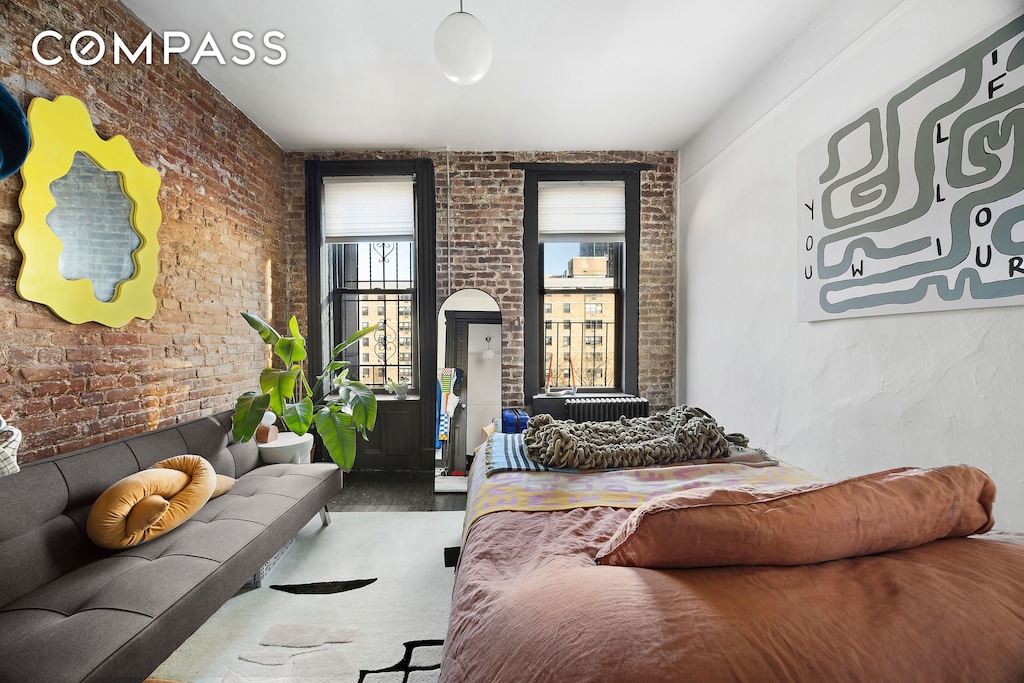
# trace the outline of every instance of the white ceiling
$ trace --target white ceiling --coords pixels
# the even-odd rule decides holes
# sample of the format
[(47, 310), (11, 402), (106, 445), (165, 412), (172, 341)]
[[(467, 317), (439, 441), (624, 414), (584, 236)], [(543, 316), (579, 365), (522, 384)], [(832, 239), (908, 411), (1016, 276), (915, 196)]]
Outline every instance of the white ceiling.
[[(484, 151), (551, 150), (676, 150), (806, 26), (829, 0), (466, 0), (463, 7), (486, 25), (493, 43), (493, 61), (488, 75), (474, 86), (449, 83), (434, 63), (432, 40), (437, 25), (460, 5), (454, 0), (121, 0), (155, 31), (178, 30), (188, 33), (193, 44), (185, 56), (191, 59), (209, 30), (228, 63), (222, 66), (211, 56), (197, 62), (198, 71), (285, 150), (399, 149)], [(257, 62), (242, 67), (229, 60), (246, 55), (232, 46), (231, 35), (243, 29), (256, 34)], [(277, 56), (260, 45), (260, 36), (273, 29), (285, 33), (286, 60), (279, 66), (267, 66), (259, 58)]]

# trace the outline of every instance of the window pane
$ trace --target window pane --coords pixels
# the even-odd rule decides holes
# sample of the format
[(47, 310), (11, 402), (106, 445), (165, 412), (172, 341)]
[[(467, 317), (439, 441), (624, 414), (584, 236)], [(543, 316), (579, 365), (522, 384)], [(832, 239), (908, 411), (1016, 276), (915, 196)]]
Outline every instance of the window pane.
[(376, 302), (377, 295), (342, 292), (341, 303), (346, 331), (351, 330), (350, 334), (358, 330), (375, 324), (379, 325), (379, 329), (367, 338), (367, 344), (362, 347), (360, 353), (352, 353), (356, 347), (348, 349), (344, 358), (358, 367), (350, 370), (350, 376), (354, 375), (374, 385), (383, 385), (388, 379), (398, 382), (412, 382), (414, 376), (412, 364), (412, 337), (401, 333), (400, 329), (405, 325), (412, 326), (410, 301), (412, 293), (398, 293), (386, 294), (382, 307), (384, 314), (365, 316), (361, 315), (363, 304), (372, 296)]
[(556, 347), (551, 337), (545, 337), (544, 352), (544, 366), (545, 378), (550, 370), (550, 384), (555, 387), (568, 386), (571, 366), (573, 384), (578, 387), (606, 387), (618, 374), (616, 368), (615, 336), (616, 324), (614, 317), (616, 293), (612, 291), (598, 295), (604, 298), (604, 309), (610, 313), (593, 314), (585, 312), (583, 306), (575, 307), (576, 312), (565, 316), (559, 315), (557, 321), (560, 333)]
[(556, 347), (545, 338), (543, 374), (546, 384), (557, 387), (573, 385), (578, 387), (605, 388), (618, 377), (616, 350), (616, 302), (620, 295), (620, 260), (624, 245), (620, 242), (597, 242), (551, 243), (540, 243), (544, 267), (542, 324), (545, 329), (558, 329), (559, 335)]
[(326, 245), (332, 289), (336, 292), (336, 306), (332, 345), (336, 345), (360, 329), (379, 324), (379, 329), (363, 341), (358, 352), (353, 346), (343, 358), (352, 364), (349, 375), (381, 390), (388, 380), (411, 383), (415, 376), (412, 360), (415, 356), (415, 322), (413, 300), (415, 250), (413, 241), (338, 243)]
[(413, 241), (399, 242), (343, 243), (330, 244), (326, 246), (333, 273), (336, 286), (346, 289), (408, 289), (413, 287), (414, 277), (415, 251)]
[(544, 289), (598, 289), (619, 288), (621, 270), (619, 263), (623, 242), (567, 242), (565, 243), (541, 243), (540, 247), (544, 266)]

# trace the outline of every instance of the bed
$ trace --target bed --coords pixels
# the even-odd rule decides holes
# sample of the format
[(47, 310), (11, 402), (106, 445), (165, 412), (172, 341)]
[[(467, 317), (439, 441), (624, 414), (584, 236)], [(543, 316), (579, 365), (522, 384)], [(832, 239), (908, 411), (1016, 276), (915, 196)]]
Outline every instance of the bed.
[[(950, 468), (954, 473), (904, 468), (841, 483), (825, 482), (756, 450), (730, 454), (728, 459), (661, 467), (592, 472), (550, 470), (524, 457), (521, 435), (495, 434), (475, 459), (471, 470), (464, 537), (440, 676), (442, 683), (553, 681), (975, 681), (1024, 681), (1024, 534), (969, 531), (990, 529), (994, 486), (974, 468)], [(598, 564), (616, 553), (650, 520), (667, 520), (632, 558), (618, 564)], [(741, 500), (726, 506), (734, 521), (700, 519), (720, 508), (707, 503), (724, 492)], [(686, 509), (647, 514), (665, 501), (689, 498)], [(809, 526), (798, 508), (809, 500), (818, 507)], [(887, 510), (890, 487), (912, 486)], [(832, 533), (830, 523), (854, 529), (854, 533)], [(791, 537), (794, 525), (805, 525), (795, 545)], [(954, 504), (936, 501), (956, 489)], [(927, 478), (942, 480), (933, 496)], [(960, 537), (926, 540), (937, 533)]]

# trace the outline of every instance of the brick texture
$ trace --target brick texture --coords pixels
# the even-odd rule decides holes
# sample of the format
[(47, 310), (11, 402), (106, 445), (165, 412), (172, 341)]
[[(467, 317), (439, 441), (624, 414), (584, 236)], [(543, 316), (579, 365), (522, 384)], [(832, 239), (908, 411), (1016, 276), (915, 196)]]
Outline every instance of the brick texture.
[[(655, 168), (641, 173), (641, 242), (639, 356), (639, 390), (657, 410), (674, 404), (675, 390), (676, 304), (676, 268), (675, 257), (677, 160), (676, 152), (400, 152), (358, 151), (286, 155), (286, 219), (290, 253), (304, 254), (304, 164), (305, 159), (342, 160), (430, 158), (434, 162), (437, 194), (437, 301), (439, 307), (447, 295), (462, 288), (478, 288), (494, 296), (503, 314), (502, 346), (503, 360), (502, 398), (504, 406), (523, 406), (523, 289), (523, 199), (524, 171), (511, 168), (514, 163), (647, 163)], [(298, 278), (304, 262), (292, 259), (292, 276)], [(306, 311), (297, 291), (295, 309)]]
[[(113, 64), (108, 57), (92, 66), (80, 66), (68, 56), (57, 66), (41, 66), (31, 55), (32, 38), (45, 27), (65, 34), (64, 44), (85, 27), (109, 38), (116, 31), (128, 45), (138, 45), (150, 30), (114, 0), (25, 0), (6, 4), (0, 16), (0, 80), (25, 109), (33, 97), (75, 96), (85, 102), (101, 138), (124, 134), (142, 162), (162, 175), (159, 273), (155, 289), (159, 307), (151, 320), (135, 320), (117, 330), (94, 323), (71, 325), (42, 305), (19, 299), (15, 286), (22, 259), (13, 237), (21, 218), (18, 201), (22, 180), (16, 175), (0, 181), (0, 413), (25, 432), (19, 460), (26, 462), (230, 408), (239, 392), (251, 389), (268, 354), (238, 313), (253, 310), (281, 327), (289, 314), (306, 318), (303, 160), (313, 156), (326, 159), (432, 158), (436, 169), (438, 306), (451, 291), (471, 286), (490, 292), (503, 311), (503, 403), (522, 407), (523, 328), (522, 171), (511, 169), (512, 162), (646, 162), (656, 168), (642, 173), (641, 250), (640, 390), (658, 409), (674, 401), (676, 280), (675, 247), (677, 154), (673, 152), (334, 152), (315, 155), (285, 153), (181, 59), (150, 64)], [(160, 54), (158, 33), (153, 54)]]
[[(113, 64), (109, 56), (92, 66), (78, 65), (64, 50), (64, 61), (51, 67), (38, 64), (31, 53), (32, 38), (45, 27), (65, 35), (64, 44), (86, 27), (111, 40), (114, 30), (130, 45), (138, 45), (149, 30), (118, 3), (107, 0), (30, 0), (5, 3), (0, 18), (0, 80), (25, 109), (33, 97), (75, 96), (85, 102), (101, 139), (124, 134), (143, 164), (157, 169), (163, 178), (158, 200), (164, 217), (159, 232), (159, 275), (155, 286), (158, 308), (152, 320), (134, 320), (116, 331), (94, 322), (75, 326), (60, 319), (42, 305), (20, 299), (15, 289), (22, 258), (13, 238), (21, 218), (18, 202), (22, 182), (17, 174), (0, 181), (0, 413), (25, 433), (18, 459), (25, 462), (230, 408), (237, 394), (251, 387), (265, 361), (263, 347), (238, 313), (251, 310), (270, 317), (287, 309), (290, 293), (286, 279), (287, 261), (281, 229), (285, 194), (282, 185), (284, 153), (181, 58), (163, 66), (156, 33), (153, 64)], [(43, 56), (58, 55), (52, 42)]]

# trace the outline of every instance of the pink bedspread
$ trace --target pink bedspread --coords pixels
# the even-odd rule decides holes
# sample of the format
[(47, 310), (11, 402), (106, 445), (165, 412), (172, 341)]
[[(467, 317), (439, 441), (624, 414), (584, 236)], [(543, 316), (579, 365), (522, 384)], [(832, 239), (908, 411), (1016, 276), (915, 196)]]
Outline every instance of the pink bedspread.
[(482, 516), (470, 528), (458, 568), (440, 681), (455, 683), (620, 681), (1024, 681), (1024, 535), (999, 534), (935, 541), (916, 548), (864, 557), (789, 567), (758, 566), (660, 570), (595, 565), (593, 557), (631, 511), (603, 506), (550, 512), (503, 511)]

